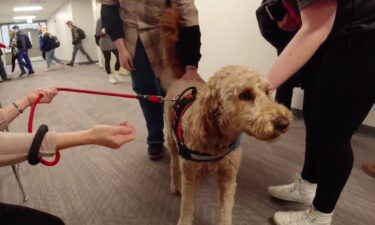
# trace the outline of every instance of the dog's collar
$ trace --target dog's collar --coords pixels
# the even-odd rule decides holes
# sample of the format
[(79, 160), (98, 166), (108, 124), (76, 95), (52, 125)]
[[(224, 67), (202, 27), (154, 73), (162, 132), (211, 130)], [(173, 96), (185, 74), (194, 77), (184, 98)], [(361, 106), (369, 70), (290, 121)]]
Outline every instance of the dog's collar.
[[(237, 138), (232, 144), (227, 147), (228, 150), (224, 153), (220, 155), (213, 155), (205, 153), (202, 153), (198, 151), (189, 149), (184, 143), (182, 127), (182, 118), (184, 114), (196, 99), (197, 89), (194, 87), (190, 87), (182, 92), (177, 98), (175, 103), (173, 107), (174, 112), (173, 129), (174, 136), (178, 146), (180, 156), (185, 159), (188, 160), (200, 162), (207, 162), (220, 160), (239, 147), (240, 143), (240, 138)], [(187, 94), (190, 90), (191, 94)]]

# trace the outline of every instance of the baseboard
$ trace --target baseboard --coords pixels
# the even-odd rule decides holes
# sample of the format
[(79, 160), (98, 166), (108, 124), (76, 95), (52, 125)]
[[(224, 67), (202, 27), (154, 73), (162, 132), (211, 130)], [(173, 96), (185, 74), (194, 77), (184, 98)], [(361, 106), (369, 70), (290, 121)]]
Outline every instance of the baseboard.
[[(362, 124), (357, 131), (357, 132), (368, 135), (375, 137), (375, 127), (370, 126)], [(303, 113), (302, 110), (294, 108), (291, 109), (291, 110), (295, 118), (300, 119), (304, 118), (303, 117)]]

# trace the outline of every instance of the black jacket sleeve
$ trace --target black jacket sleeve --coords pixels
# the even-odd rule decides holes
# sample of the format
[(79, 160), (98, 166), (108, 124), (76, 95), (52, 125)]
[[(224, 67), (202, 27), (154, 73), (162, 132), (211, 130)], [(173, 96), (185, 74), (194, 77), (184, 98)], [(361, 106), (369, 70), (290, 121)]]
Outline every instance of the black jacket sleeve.
[(111, 37), (112, 41), (116, 41), (117, 39), (124, 38), (123, 23), (121, 19), (119, 9), (119, 5), (102, 5), (101, 10), (101, 14), (103, 26), (106, 30), (106, 33)]
[(185, 66), (190, 65), (198, 67), (198, 64), (201, 57), (200, 49), (201, 47), (201, 34), (199, 25), (184, 28), (180, 28), (179, 36), (179, 40), (176, 44), (176, 46), (177, 52), (181, 61), (181, 66), (183, 67), (187, 67)]

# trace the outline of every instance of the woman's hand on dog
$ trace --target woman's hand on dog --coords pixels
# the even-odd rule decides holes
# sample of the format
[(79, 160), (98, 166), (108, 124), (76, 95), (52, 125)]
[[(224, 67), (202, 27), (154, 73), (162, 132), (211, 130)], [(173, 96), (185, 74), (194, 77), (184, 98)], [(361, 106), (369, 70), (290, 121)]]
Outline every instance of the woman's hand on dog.
[(26, 96), (30, 104), (32, 104), (38, 99), (39, 95), (43, 95), (43, 97), (40, 101), (40, 103), (51, 103), (51, 102), (56, 95), (58, 94), (58, 90), (56, 88), (52, 87), (47, 87), (49, 88), (41, 88), (34, 91), (30, 93), (30, 94)]
[(135, 138), (135, 128), (131, 125), (130, 125), (125, 122), (120, 124), (120, 126), (116, 126), (100, 125), (94, 126), (90, 131), (92, 142), (94, 144), (103, 146), (115, 149), (119, 148), (124, 144), (134, 140)]
[(182, 79), (194, 81), (200, 82), (204, 83), (205, 82), (198, 73), (197, 70), (197, 68), (193, 67), (190, 68), (188, 67), (187, 66), (185, 74), (180, 78)]

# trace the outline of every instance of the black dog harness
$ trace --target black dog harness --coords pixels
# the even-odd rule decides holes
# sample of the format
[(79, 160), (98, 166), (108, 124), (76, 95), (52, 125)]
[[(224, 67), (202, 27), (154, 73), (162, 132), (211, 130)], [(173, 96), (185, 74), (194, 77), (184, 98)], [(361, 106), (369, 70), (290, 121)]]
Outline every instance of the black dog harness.
[[(220, 160), (226, 156), (234, 150), (239, 147), (240, 143), (240, 137), (233, 143), (229, 146), (227, 151), (223, 154), (218, 156), (211, 155), (206, 153), (202, 153), (198, 151), (189, 149), (184, 143), (182, 127), (182, 118), (187, 109), (192, 105), (196, 98), (197, 93), (197, 89), (194, 87), (190, 87), (182, 92), (177, 98), (175, 104), (173, 105), (174, 115), (174, 119), (172, 122), (172, 126), (174, 134), (178, 147), (180, 156), (185, 159), (188, 160), (200, 162), (206, 162)], [(190, 94), (186, 94), (190, 91)]]

